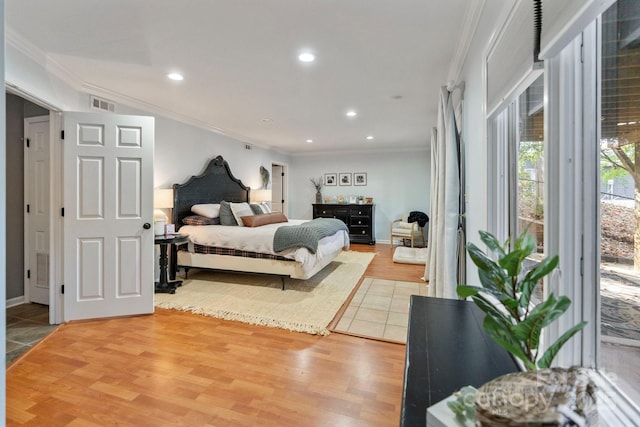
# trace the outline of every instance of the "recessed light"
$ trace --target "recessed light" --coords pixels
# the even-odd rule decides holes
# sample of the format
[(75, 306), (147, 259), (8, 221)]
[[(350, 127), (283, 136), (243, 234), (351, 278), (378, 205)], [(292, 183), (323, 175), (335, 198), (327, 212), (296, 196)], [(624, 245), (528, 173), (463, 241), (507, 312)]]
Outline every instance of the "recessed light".
[(184, 79), (183, 75), (179, 73), (173, 72), (174, 73), (170, 73), (166, 76), (170, 79), (176, 81), (181, 81)]
[(309, 143), (313, 143), (313, 140), (311, 139), (307, 139), (306, 142)]
[(304, 52), (300, 54), (299, 54), (298, 58), (301, 62), (310, 63), (308, 62), (313, 62), (315, 59), (315, 55), (309, 52)]
[(358, 114), (355, 111), (351, 110), (346, 113), (346, 115), (349, 117), (354, 117)]
[(365, 138), (368, 140), (373, 140), (374, 138), (374, 137), (370, 135)]

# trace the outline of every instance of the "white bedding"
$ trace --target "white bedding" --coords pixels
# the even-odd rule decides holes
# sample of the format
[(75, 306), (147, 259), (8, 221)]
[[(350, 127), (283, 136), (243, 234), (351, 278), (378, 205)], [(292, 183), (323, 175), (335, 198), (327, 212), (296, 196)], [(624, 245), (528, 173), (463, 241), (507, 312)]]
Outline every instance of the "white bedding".
[(340, 249), (349, 247), (349, 237), (347, 232), (342, 230), (335, 234), (324, 238), (319, 241), (317, 252), (313, 255), (307, 248), (298, 248), (276, 253), (273, 249), (273, 238), (276, 229), (282, 226), (298, 225), (309, 220), (295, 220), (291, 219), (285, 223), (270, 224), (258, 227), (248, 227), (213, 225), (199, 226), (183, 225), (178, 233), (188, 235), (190, 243), (190, 252), (193, 244), (208, 246), (221, 247), (282, 256), (302, 263), (305, 270), (313, 268), (325, 255), (333, 254)]

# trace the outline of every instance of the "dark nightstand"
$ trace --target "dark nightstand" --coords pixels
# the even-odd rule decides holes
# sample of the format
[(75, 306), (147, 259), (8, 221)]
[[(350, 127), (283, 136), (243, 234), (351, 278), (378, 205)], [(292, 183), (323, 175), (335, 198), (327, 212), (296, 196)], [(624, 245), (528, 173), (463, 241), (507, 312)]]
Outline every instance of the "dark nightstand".
[(167, 293), (174, 294), (177, 287), (182, 285), (182, 281), (168, 281), (168, 258), (167, 249), (170, 244), (177, 245), (182, 244), (187, 242), (187, 237), (179, 234), (172, 234), (170, 235), (161, 235), (155, 236), (155, 244), (160, 245), (160, 255), (159, 259), (160, 275), (159, 282), (155, 282), (155, 293)]

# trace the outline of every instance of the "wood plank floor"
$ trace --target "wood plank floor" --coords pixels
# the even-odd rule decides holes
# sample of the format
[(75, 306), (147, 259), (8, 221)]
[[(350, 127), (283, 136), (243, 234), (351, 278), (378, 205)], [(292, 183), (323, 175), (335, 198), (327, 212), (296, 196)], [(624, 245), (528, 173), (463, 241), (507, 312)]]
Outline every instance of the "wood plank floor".
[[(63, 325), (7, 369), (7, 425), (90, 426), (118, 425), (147, 426), (180, 425), (199, 426), (395, 426), (399, 423), (405, 346), (333, 333), (322, 337), (210, 318), (182, 312), (158, 309), (154, 315), (70, 323)], [(353, 250), (378, 252), (365, 276), (418, 282), (425, 267), (393, 264), (390, 246), (352, 245)]]

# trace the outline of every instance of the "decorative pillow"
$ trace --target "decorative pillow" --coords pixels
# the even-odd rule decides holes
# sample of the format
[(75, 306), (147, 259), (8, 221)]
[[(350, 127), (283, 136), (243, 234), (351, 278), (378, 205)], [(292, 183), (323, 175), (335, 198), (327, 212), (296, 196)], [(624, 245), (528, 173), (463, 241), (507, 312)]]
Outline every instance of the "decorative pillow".
[(220, 218), (209, 218), (204, 216), (196, 215), (192, 215), (186, 217), (182, 219), (183, 224), (188, 225), (216, 225), (220, 224)]
[(191, 207), (191, 211), (196, 214), (202, 216), (210, 218), (214, 218), (219, 217), (220, 209), (220, 204), (196, 204)]
[(246, 216), (250, 216), (254, 214), (251, 208), (248, 203), (244, 202), (240, 203), (235, 203), (231, 202), (230, 206), (232, 213), (236, 221), (238, 226), (245, 226), (241, 218), (241, 217)]
[(231, 210), (230, 203), (225, 201), (221, 201), (220, 206), (220, 212), (219, 216), (221, 225), (230, 226), (237, 226), (238, 224)]
[(260, 205), (262, 210), (264, 214), (272, 213), (271, 206), (266, 202), (261, 202)]
[(245, 226), (250, 227), (257, 227), (268, 224), (288, 222), (288, 220), (284, 214), (279, 212), (274, 213), (264, 214), (259, 215), (247, 216), (240, 217)]
[(264, 213), (260, 205), (261, 204), (250, 204), (250, 207), (253, 212), (255, 215), (259, 215)]

